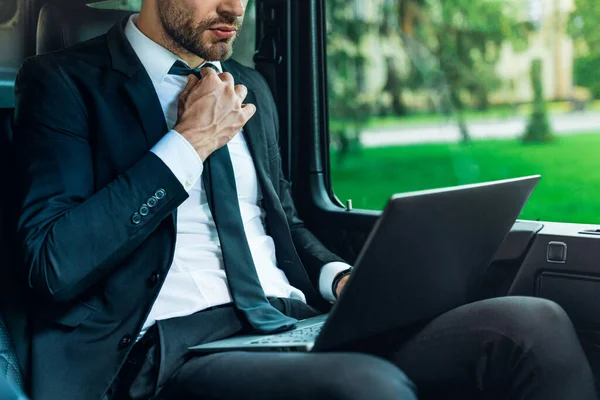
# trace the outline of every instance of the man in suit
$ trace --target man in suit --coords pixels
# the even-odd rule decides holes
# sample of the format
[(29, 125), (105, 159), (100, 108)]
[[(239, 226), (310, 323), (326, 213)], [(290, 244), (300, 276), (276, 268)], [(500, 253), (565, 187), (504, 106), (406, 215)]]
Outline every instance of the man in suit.
[(267, 333), (287, 330), (299, 319), (317, 315), (341, 292), (351, 268), (328, 250), (303, 226), (295, 211), (288, 182), (282, 176), (277, 140), (278, 120), (272, 95), (260, 74), (228, 59), (244, 14), (246, 0), (145, 0), (141, 13), (117, 24), (107, 34), (66, 50), (25, 60), (16, 83), (15, 143), (20, 160), (21, 206), (18, 231), (28, 283), (36, 297), (32, 345), (32, 397), (36, 399), (189, 398), (240, 399), (415, 399), (415, 389), (404, 370), (425, 396), (444, 394), (456, 399), (477, 396), (523, 399), (596, 399), (592, 374), (568, 317), (557, 305), (543, 300), (518, 298), (489, 300), (452, 310), (411, 335), (395, 331), (361, 345), (364, 352), (317, 354), (231, 352), (200, 357), (187, 353), (188, 346), (251, 331)]

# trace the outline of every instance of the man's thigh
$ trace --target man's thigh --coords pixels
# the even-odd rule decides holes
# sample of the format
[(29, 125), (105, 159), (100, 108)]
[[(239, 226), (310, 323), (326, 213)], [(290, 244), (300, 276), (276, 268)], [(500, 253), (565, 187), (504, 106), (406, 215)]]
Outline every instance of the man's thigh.
[(227, 352), (201, 357), (194, 357), (184, 364), (169, 380), (160, 394), (160, 399), (221, 399), (225, 400), (262, 399), (315, 399), (358, 400), (409, 400), (416, 399), (413, 385), (399, 369), (389, 362), (373, 356), (351, 353), (317, 353)]

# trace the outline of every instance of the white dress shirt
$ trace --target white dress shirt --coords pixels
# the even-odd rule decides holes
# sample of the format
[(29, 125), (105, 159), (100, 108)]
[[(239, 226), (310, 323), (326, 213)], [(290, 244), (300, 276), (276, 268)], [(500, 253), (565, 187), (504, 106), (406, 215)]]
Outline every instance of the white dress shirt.
[[(217, 231), (207, 201), (201, 177), (203, 166), (201, 159), (191, 144), (173, 129), (177, 121), (177, 100), (187, 81), (187, 77), (167, 74), (178, 57), (143, 34), (134, 23), (138, 15), (132, 15), (125, 29), (125, 34), (138, 57), (145, 68), (154, 86), (164, 113), (169, 131), (151, 150), (167, 165), (189, 193), (189, 198), (178, 207), (176, 245), (173, 263), (158, 296), (144, 325), (140, 336), (158, 320), (189, 315), (207, 308), (233, 302), (228, 288)], [(265, 213), (258, 200), (262, 197), (253, 161), (249, 152), (242, 129), (228, 144), (234, 170), (241, 214), (249, 246), (258, 276), (266, 296), (271, 297), (285, 297), (305, 301), (305, 295), (298, 289), (291, 286), (285, 274), (277, 265), (274, 241), (265, 231)], [(346, 263), (334, 262), (323, 266), (318, 287), (323, 297), (330, 301), (334, 300), (331, 286), (336, 275), (350, 268)], [(211, 62), (221, 71), (221, 63)]]

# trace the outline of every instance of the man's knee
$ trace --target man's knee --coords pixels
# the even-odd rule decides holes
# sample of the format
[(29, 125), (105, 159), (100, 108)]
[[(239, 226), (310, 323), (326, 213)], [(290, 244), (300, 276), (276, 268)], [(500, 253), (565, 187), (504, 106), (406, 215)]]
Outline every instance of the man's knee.
[(561, 306), (552, 301), (539, 298), (515, 297), (506, 299), (509, 301), (505, 303), (506, 308), (504, 312), (509, 322), (508, 333), (513, 332), (519, 336), (544, 337), (549, 335), (568, 336), (574, 333), (573, 326), (568, 316)]
[(519, 297), (511, 297), (503, 299), (490, 313), (490, 319), (497, 318), (492, 323), (496, 331), (516, 344), (525, 352), (532, 352), (550, 362), (553, 358), (552, 353), (562, 354), (556, 349), (563, 349), (572, 353), (571, 357), (575, 359), (580, 358), (581, 348), (572, 322), (561, 306), (549, 300), (537, 298)]
[(325, 379), (325, 390), (328, 394), (327, 398), (338, 400), (363, 400), (378, 399), (385, 400), (389, 399), (408, 400), (416, 399), (415, 386), (410, 380), (398, 367), (387, 361), (373, 356), (361, 354), (347, 354), (341, 362), (334, 367)]

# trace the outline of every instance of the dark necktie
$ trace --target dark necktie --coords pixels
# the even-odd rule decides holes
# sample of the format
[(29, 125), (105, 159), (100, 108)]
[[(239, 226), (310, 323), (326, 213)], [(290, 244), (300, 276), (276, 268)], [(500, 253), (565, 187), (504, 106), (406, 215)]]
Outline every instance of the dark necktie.
[[(225, 270), (230, 291), (235, 305), (244, 315), (254, 330), (260, 333), (269, 333), (286, 330), (295, 326), (297, 320), (286, 316), (271, 305), (267, 299), (258, 277), (246, 236), (240, 210), (233, 166), (229, 151), (226, 145), (211, 154), (204, 163), (203, 181), (210, 209), (215, 222), (220, 242)], [(185, 76), (193, 74), (200, 78), (200, 72), (202, 68), (210, 67), (219, 72), (215, 66), (207, 63), (197, 69), (191, 69), (181, 61), (177, 61), (171, 69), (168, 74)]]

